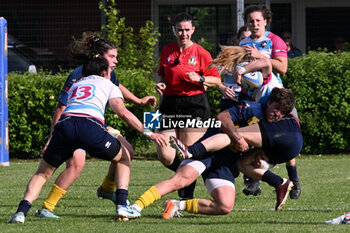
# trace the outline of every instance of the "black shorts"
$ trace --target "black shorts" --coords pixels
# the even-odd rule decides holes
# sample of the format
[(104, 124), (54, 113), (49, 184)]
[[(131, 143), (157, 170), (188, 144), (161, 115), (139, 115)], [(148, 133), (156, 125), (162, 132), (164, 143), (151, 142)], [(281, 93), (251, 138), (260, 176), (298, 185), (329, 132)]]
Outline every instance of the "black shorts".
[(280, 120), (276, 122), (271, 123), (264, 121), (259, 122), (259, 125), (262, 137), (262, 141), (263, 145), (262, 148), (264, 152), (269, 159), (269, 163), (273, 164), (286, 162), (296, 157), (301, 151), (303, 144), (303, 138), (298, 124), (292, 115), (287, 115)]
[(110, 161), (119, 153), (121, 146), (119, 141), (109, 134), (107, 130), (101, 122), (93, 118), (75, 117), (65, 117), (60, 119), (60, 120), (55, 126), (53, 134), (49, 144), (44, 154), (43, 159), (49, 164), (57, 168), (68, 159), (72, 157), (74, 151), (80, 148), (86, 150), (91, 156)]
[[(169, 124), (168, 121), (183, 121), (189, 119), (199, 119), (199, 118), (203, 121), (209, 119), (211, 115), (210, 110), (208, 99), (206, 93), (191, 96), (187, 96), (173, 95), (175, 96), (164, 95), (162, 102), (159, 109), (160, 113), (162, 113), (162, 121), (166, 121), (166, 123), (162, 122), (161, 126), (165, 125), (170, 126), (173, 124)], [(175, 127), (169, 127), (172, 128), (177, 128)]]

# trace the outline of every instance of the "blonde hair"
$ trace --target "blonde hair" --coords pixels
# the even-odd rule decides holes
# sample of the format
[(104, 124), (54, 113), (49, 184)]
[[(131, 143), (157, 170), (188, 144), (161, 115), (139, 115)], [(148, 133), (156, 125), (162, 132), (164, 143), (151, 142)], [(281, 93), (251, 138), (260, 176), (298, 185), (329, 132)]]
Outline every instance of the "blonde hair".
[(211, 68), (219, 66), (221, 67), (220, 72), (220, 73), (224, 70), (228, 71), (229, 72), (233, 72), (235, 66), (242, 62), (249, 62), (253, 60), (254, 58), (250, 56), (247, 52), (245, 48), (238, 46), (220, 46), (221, 50), (219, 54), (212, 62), (207, 68)]

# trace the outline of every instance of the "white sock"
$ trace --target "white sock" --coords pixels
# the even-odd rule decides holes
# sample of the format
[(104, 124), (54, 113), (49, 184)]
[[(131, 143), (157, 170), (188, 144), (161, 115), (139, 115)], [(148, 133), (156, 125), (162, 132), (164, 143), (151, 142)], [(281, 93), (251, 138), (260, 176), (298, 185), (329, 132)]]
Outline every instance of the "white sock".
[(139, 206), (135, 203), (132, 205), (130, 206), (132, 207), (138, 211), (139, 212), (143, 211), (142, 210), (140, 206)]
[(184, 210), (185, 208), (185, 202), (187, 201), (183, 200), (181, 201), (179, 201), (179, 210)]

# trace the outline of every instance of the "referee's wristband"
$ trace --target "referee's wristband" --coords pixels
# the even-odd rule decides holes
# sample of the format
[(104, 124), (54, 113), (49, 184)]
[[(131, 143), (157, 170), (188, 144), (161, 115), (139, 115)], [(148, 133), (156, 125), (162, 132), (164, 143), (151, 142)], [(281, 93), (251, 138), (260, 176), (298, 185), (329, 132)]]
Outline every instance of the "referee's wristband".
[(152, 131), (148, 129), (144, 129), (143, 134), (144, 135), (148, 137), (149, 137), (154, 133)]

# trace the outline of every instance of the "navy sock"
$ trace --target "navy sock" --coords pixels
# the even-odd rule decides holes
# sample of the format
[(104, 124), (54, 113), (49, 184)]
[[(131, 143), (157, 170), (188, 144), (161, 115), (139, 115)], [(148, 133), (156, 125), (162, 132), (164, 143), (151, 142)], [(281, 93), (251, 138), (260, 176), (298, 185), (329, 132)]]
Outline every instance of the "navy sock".
[(121, 189), (117, 189), (116, 192), (116, 199), (117, 205), (127, 206), (125, 205), (127, 205), (128, 191), (129, 190)]
[(268, 171), (265, 172), (262, 177), (262, 181), (266, 182), (271, 186), (275, 187), (276, 188), (283, 183), (283, 178), (275, 174), (268, 170)]
[(188, 147), (188, 151), (191, 153), (193, 157), (192, 158), (194, 159), (199, 158), (206, 153), (207, 153), (207, 151), (203, 144), (201, 142), (197, 142), (199, 143), (196, 143)]
[(31, 204), (30, 202), (26, 200), (22, 200), (19, 204), (18, 208), (16, 212), (16, 213), (21, 212), (23, 212), (25, 217), (26, 217), (28, 213), (30, 208), (31, 208)]
[(286, 167), (288, 174), (290, 180), (293, 181), (297, 181), (298, 179), (297, 168), (296, 163), (294, 166), (290, 166), (286, 165)]
[(175, 157), (172, 164), (168, 166), (166, 166), (167, 168), (171, 170), (176, 172), (176, 171), (179, 166), (181, 162), (177, 156), (175, 154)]

